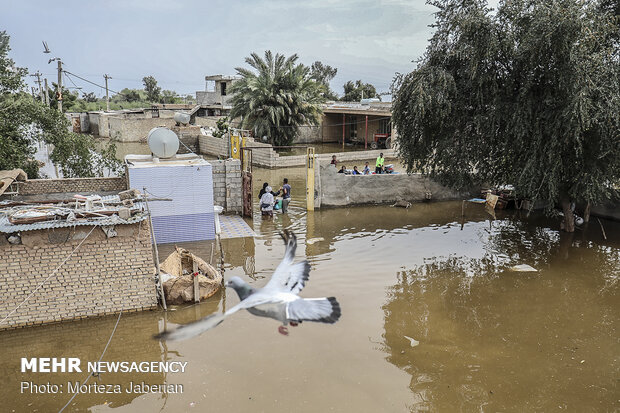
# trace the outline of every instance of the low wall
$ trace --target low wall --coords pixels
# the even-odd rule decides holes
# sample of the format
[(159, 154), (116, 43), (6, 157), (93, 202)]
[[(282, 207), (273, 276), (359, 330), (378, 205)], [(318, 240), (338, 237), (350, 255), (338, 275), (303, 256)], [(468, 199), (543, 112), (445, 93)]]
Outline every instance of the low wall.
[(318, 172), (317, 189), (315, 193), (315, 207), (325, 207), (367, 204), (378, 204), (391, 203), (402, 200), (412, 202), (425, 201), (427, 192), (432, 193), (432, 200), (447, 200), (462, 199), (469, 194), (455, 191), (439, 184), (419, 174), (403, 174), (361, 175), (347, 175), (338, 173), (334, 165), (319, 165)]
[[(271, 169), (275, 168), (300, 167), (306, 165), (306, 155), (281, 156), (268, 144), (257, 142), (250, 142), (246, 145), (252, 147), (252, 161), (253, 165)], [(317, 160), (324, 163), (330, 163), (332, 155), (336, 155), (339, 162), (350, 162), (367, 160), (377, 158), (381, 152), (386, 160), (392, 160), (397, 159), (395, 150), (391, 149), (384, 149), (382, 150), (374, 150), (343, 152), (339, 152), (320, 154), (315, 155)], [(198, 139), (200, 153), (218, 156), (228, 156), (228, 140), (225, 138), (216, 138), (212, 136), (201, 135)]]
[(228, 140), (224, 138), (218, 138), (211, 136), (200, 135), (198, 138), (198, 146), (200, 154), (206, 154), (215, 156), (219, 156), (228, 157)]
[(56, 179), (35, 179), (18, 182), (18, 187), (19, 195), (33, 195), (53, 193), (62, 193), (71, 192), (75, 193), (82, 192), (101, 192), (122, 191), (127, 189), (127, 183), (125, 177), (110, 177), (106, 178), (78, 178)]
[(223, 207), (225, 212), (238, 214), (242, 214), (242, 190), (241, 169), (239, 160), (227, 159), (229, 160), (211, 160), (208, 162), (212, 165), (213, 181), (213, 190), (214, 204)]
[(122, 142), (136, 142), (146, 138), (149, 131), (154, 128), (162, 126), (172, 128), (176, 123), (173, 118), (134, 118), (110, 116), (108, 119), (109, 123), (109, 138)]
[(92, 227), (80, 226), (50, 230), (21, 231), (22, 244), (16, 245), (9, 244), (4, 234), (0, 234), (0, 284), (3, 298), (0, 302), (0, 318), (4, 317), (25, 300), (28, 295), (58, 267), (57, 273), (43, 284), (41, 288), (20, 307), (0, 326), (0, 330), (4, 329), (112, 314), (121, 311), (135, 311), (155, 308), (157, 304), (153, 274), (153, 262), (150, 236), (147, 221), (135, 224), (114, 226), (118, 236), (108, 239), (100, 227), (94, 229), (78, 250), (61, 266), (60, 265), (86, 236)]

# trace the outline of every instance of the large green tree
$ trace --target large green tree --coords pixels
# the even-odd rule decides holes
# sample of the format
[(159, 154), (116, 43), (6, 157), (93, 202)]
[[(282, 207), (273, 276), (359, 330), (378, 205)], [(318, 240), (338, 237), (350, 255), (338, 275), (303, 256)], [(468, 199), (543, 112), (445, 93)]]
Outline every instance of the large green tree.
[(107, 145), (101, 150), (97, 150), (94, 139), (90, 135), (76, 134), (69, 131), (70, 123), (65, 116), (54, 107), (49, 107), (34, 99), (26, 91), (24, 78), (28, 73), (27, 69), (16, 67), (13, 60), (9, 58), (9, 37), (4, 31), (0, 31), (0, 170), (19, 168), (25, 170), (30, 178), (39, 177), (39, 165), (34, 156), (40, 142), (51, 145), (50, 159), (59, 167), (65, 177), (88, 177), (102, 175), (105, 169), (115, 172), (119, 170), (121, 165), (114, 155), (114, 145)]
[(271, 51), (266, 51), (263, 59), (255, 53), (244, 60), (252, 69), (238, 67), (236, 69), (241, 78), (232, 85), (230, 92), (234, 95), (231, 99), (232, 107), (229, 117), (233, 119), (239, 118), (241, 128), (252, 130), (256, 137), (268, 136), (274, 145), (290, 145), (298, 133), (301, 125), (318, 125), (321, 113), (321, 104), (324, 100), (323, 94), (324, 90), (323, 85), (310, 77), (310, 68), (296, 63), (299, 57), (295, 54), (287, 58), (279, 54), (273, 55)]
[(342, 97), (342, 101), (353, 102), (358, 102), (362, 99), (369, 98), (380, 98), (376, 91), (376, 88), (372, 84), (368, 83), (364, 83), (360, 80), (354, 81), (348, 81), (343, 85), (344, 93)]
[(157, 81), (153, 76), (147, 76), (142, 79), (145, 91), (147, 95), (147, 99), (151, 102), (155, 102), (156, 103), (160, 101), (161, 93), (161, 87), (158, 86)]
[(324, 86), (324, 97), (329, 100), (337, 100), (338, 96), (331, 90), (330, 85), (330, 81), (335, 77), (337, 73), (337, 69), (325, 64), (320, 61), (315, 61), (310, 68), (310, 77)]
[(573, 0), (514, 0), (501, 2), (496, 13), (491, 13), (483, 0), (439, 0), (430, 2), (440, 10), (436, 14), (435, 32), (424, 55), (413, 72), (397, 78), (393, 86), (393, 120), (399, 134), (399, 151), (409, 171), (420, 170), (455, 188), (486, 182), (492, 184), (513, 184), (520, 196), (542, 201), (550, 208), (559, 202), (564, 210), (563, 228), (571, 233), (574, 229), (573, 215), (570, 211), (571, 201), (596, 203), (612, 196), (620, 178), (620, 54), (617, 40), (618, 20), (601, 8), (597, 2), (577, 2)]

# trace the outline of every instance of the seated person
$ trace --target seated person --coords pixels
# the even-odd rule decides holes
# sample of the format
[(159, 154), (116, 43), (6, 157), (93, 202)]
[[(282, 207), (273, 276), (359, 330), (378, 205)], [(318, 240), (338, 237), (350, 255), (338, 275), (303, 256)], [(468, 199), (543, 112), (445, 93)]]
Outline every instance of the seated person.
[(346, 166), (344, 165), (342, 165), (341, 169), (337, 172), (340, 173), (346, 173)]
[(358, 170), (357, 166), (354, 166), (352, 173), (352, 175), (361, 175), (361, 174)]
[(369, 166), (369, 162), (365, 162), (365, 166), (362, 172), (364, 176), (365, 175), (370, 175), (371, 173)]
[(338, 162), (336, 158), (336, 155), (333, 155), (330, 164), (332, 164), (336, 166)]

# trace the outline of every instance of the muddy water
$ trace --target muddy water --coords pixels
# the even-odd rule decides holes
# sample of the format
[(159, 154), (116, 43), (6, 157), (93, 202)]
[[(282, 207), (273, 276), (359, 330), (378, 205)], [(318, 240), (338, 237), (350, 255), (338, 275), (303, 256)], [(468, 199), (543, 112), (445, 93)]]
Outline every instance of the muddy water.
[[(556, 411), (603, 412), (620, 410), (618, 330), (620, 326), (620, 225), (602, 220), (608, 239), (603, 239), (597, 220), (570, 238), (558, 234), (556, 221), (537, 215), (499, 214), (494, 221), (479, 205), (467, 205), (465, 221), (461, 222), (461, 202), (415, 204), (408, 210), (383, 206), (331, 209), (307, 213), (303, 208), (303, 172), (299, 170), (275, 171), (257, 170), (255, 192), (265, 180), (277, 188), (284, 175), (291, 180), (294, 198), (288, 215), (277, 214), (272, 221), (264, 221), (257, 215), (251, 223), (258, 237), (223, 241), (225, 276), (239, 275), (256, 287), (264, 286), (282, 255), (283, 246), (277, 232), (291, 228), (298, 236), (297, 260), (308, 259), (313, 268), (302, 297), (337, 296), (344, 313), (337, 325), (301, 324), (286, 338), (277, 333), (278, 323), (240, 312), (213, 330), (189, 341), (161, 344), (150, 337), (160, 329), (186, 323), (239, 302), (230, 290), (196, 306), (174, 308), (166, 314), (160, 311), (123, 315), (103, 360), (108, 361), (188, 361), (186, 373), (107, 373), (91, 381), (122, 385), (123, 394), (79, 394), (70, 406), (70, 411), (114, 411), (305, 412), (329, 411), (350, 412)], [(0, 387), (1, 411), (58, 411), (69, 399), (66, 382), (83, 380), (87, 373), (23, 374), (19, 371), (20, 357), (80, 357), (84, 362), (98, 360), (117, 320), (113, 317), (0, 333)], [(123, 389), (131, 382), (183, 384), (183, 394), (126, 394)], [(20, 394), (20, 381), (64, 384), (63, 394)], [(211, 252), (211, 243), (194, 243), (187, 246), (208, 260)], [(508, 267), (524, 262), (540, 270), (536, 273), (512, 273)], [(405, 335), (421, 342), (412, 348)], [(161, 246), (162, 256), (171, 250), (171, 246)], [(305, 241), (320, 237), (325, 239), (311, 244)]]

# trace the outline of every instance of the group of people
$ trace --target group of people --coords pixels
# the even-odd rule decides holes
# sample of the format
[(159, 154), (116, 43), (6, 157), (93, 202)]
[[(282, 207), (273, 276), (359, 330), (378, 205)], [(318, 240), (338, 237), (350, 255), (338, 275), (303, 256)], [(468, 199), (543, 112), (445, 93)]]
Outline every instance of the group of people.
[[(385, 172), (385, 160), (382, 153), (376, 158), (376, 164), (375, 173), (380, 174)], [(351, 172), (352, 175), (371, 175), (371, 170), (369, 166), (369, 162), (365, 162), (364, 169), (360, 172), (357, 166), (354, 166)], [(337, 167), (338, 162), (335, 155), (332, 156), (331, 164)], [(348, 173), (345, 165), (342, 165), (338, 172), (339, 173)]]
[(279, 195), (282, 194), (281, 208), (283, 213), (287, 213), (288, 208), (291, 198), (291, 188), (287, 178), (283, 178), (283, 184), (276, 193), (274, 192), (267, 182), (264, 182), (258, 196), (260, 203), (260, 207), (262, 216), (266, 216), (273, 217), (273, 212), (278, 202), (275, 198)]

